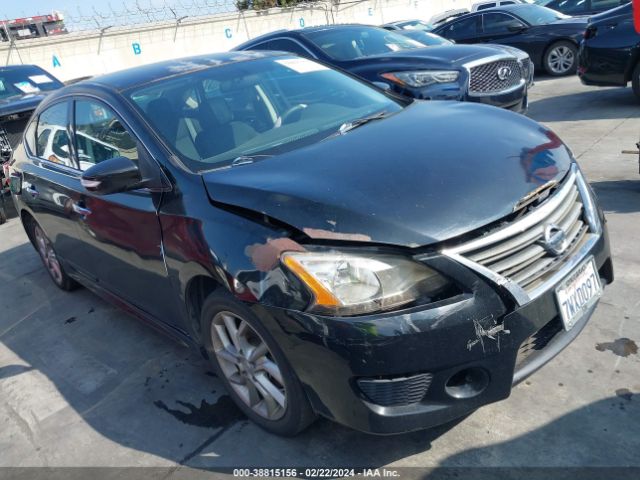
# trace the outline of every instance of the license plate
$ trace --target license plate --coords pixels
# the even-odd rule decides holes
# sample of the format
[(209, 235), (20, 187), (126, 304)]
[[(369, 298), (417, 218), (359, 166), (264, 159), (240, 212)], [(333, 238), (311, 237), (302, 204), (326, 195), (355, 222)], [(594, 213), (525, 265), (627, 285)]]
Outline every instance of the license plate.
[(601, 295), (602, 291), (602, 287), (598, 273), (596, 268), (594, 259), (591, 257), (570, 273), (561, 283), (556, 289), (556, 296), (565, 330), (570, 330), (580, 319), (584, 314), (598, 299)]

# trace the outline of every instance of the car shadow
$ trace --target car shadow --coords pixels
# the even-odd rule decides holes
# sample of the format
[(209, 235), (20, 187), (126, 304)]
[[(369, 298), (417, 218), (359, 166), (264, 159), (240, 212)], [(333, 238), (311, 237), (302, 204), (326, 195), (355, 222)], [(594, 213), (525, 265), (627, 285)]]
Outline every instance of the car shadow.
[[(540, 122), (565, 122), (586, 120), (640, 118), (640, 110), (638, 101), (630, 88), (600, 88), (583, 86), (583, 91), (531, 100), (529, 105), (528, 116)], [(562, 104), (562, 108), (557, 107)]]
[(591, 185), (595, 192), (599, 200), (599, 204), (606, 213), (630, 213), (640, 211), (640, 179), (636, 180), (628, 180), (606, 181), (592, 182)]
[[(631, 445), (625, 447), (625, 440), (635, 436), (640, 426), (640, 394), (631, 392), (627, 387), (616, 390), (616, 395), (578, 408), (538, 428), (506, 441), (465, 450), (445, 458), (439, 463), (439, 467), (444, 467), (422, 477), (429, 480), (444, 478), (472, 478), (476, 480), (503, 478), (515, 479), (524, 478), (530, 479), (607, 478), (636, 478), (640, 470), (640, 457), (633, 454)], [(613, 448), (622, 450), (612, 455), (625, 457), (629, 463), (617, 463), (611, 460)], [(612, 410), (617, 421), (611, 423)], [(497, 466), (504, 467), (498, 470), (492, 467)]]

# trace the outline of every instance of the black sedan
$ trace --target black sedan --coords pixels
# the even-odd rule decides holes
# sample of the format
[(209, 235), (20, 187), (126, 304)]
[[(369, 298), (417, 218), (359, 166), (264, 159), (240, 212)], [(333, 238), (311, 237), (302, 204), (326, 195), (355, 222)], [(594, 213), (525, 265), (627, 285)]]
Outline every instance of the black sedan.
[[(509, 397), (512, 387), (566, 347), (589, 321), (603, 288), (613, 277), (606, 226), (595, 197), (566, 145), (551, 131), (524, 116), (500, 109), (464, 102), (423, 102), (390, 96), (364, 82), (318, 63), (288, 54), (232, 52), (147, 65), (78, 83), (48, 97), (37, 109), (11, 164), (12, 189), (24, 228), (56, 285), (66, 291), (82, 284), (206, 356), (238, 406), (255, 422), (274, 433), (295, 434), (321, 415), (365, 432), (392, 433), (424, 428), (452, 420), (486, 404)], [(44, 131), (60, 132), (70, 156), (68, 164), (50, 160), (39, 138)]]
[(575, 73), (577, 68), (577, 50), (587, 25), (587, 19), (570, 17), (550, 9), (536, 5), (522, 4), (489, 9), (466, 15), (435, 29), (433, 33), (460, 43), (496, 43), (513, 46), (527, 52), (537, 69), (542, 69), (552, 76), (561, 76)]
[(607, 86), (625, 86), (631, 81), (635, 95), (640, 99), (640, 35), (636, 31), (634, 27), (632, 5), (627, 5), (591, 18), (589, 25), (585, 33), (585, 38), (581, 45), (579, 56), (579, 66), (578, 73), (583, 83), (588, 85)]
[(459, 100), (479, 102), (523, 112), (528, 106), (528, 88), (532, 82), (533, 74), (528, 55), (519, 50), (501, 46), (468, 46), (442, 45), (425, 48), (425, 44), (394, 32), (377, 27), (361, 25), (336, 25), (275, 32), (256, 38), (237, 47), (236, 50), (266, 50), (291, 52), (303, 57), (319, 60), (328, 65), (336, 67), (404, 96), (427, 100)]
[(558, 11), (562, 13), (574, 16), (588, 16), (598, 14), (613, 9), (622, 5), (629, 4), (629, 0), (535, 0), (536, 4)]
[(4, 223), (7, 218), (5, 198), (8, 194), (8, 179), (4, 174), (3, 166), (11, 157), (12, 151), (21, 139), (24, 128), (32, 113), (47, 94), (63, 86), (61, 82), (40, 67), (31, 65), (0, 66), (0, 224)]

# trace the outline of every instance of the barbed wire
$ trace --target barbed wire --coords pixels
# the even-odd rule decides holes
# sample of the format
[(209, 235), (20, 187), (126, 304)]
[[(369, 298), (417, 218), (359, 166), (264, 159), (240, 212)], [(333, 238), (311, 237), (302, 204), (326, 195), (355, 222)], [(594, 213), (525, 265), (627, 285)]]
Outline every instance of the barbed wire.
[(245, 10), (259, 10), (275, 7), (289, 7), (301, 4), (310, 4), (321, 0), (169, 0), (127, 0), (120, 2), (108, 2), (100, 9), (93, 7), (89, 9), (79, 6), (73, 11), (62, 11), (65, 26), (69, 32), (75, 32), (91, 30), (103, 30), (114, 27), (121, 27), (160, 22), (172, 22), (179, 23), (185, 20), (205, 16), (234, 13)]

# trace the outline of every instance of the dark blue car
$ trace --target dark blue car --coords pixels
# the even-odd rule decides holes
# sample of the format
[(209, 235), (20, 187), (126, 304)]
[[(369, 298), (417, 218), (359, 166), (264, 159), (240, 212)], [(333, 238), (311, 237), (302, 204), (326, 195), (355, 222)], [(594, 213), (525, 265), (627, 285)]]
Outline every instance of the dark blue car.
[(264, 50), (285, 51), (316, 60), (341, 69), (400, 95), (427, 100), (458, 100), (478, 102), (522, 112), (527, 108), (528, 89), (532, 81), (533, 70), (528, 55), (520, 50), (503, 46), (458, 46), (450, 43), (437, 46), (427, 46), (422, 42), (379, 27), (360, 25), (332, 25), (288, 31), (279, 31), (255, 38), (239, 46), (234, 50)]

